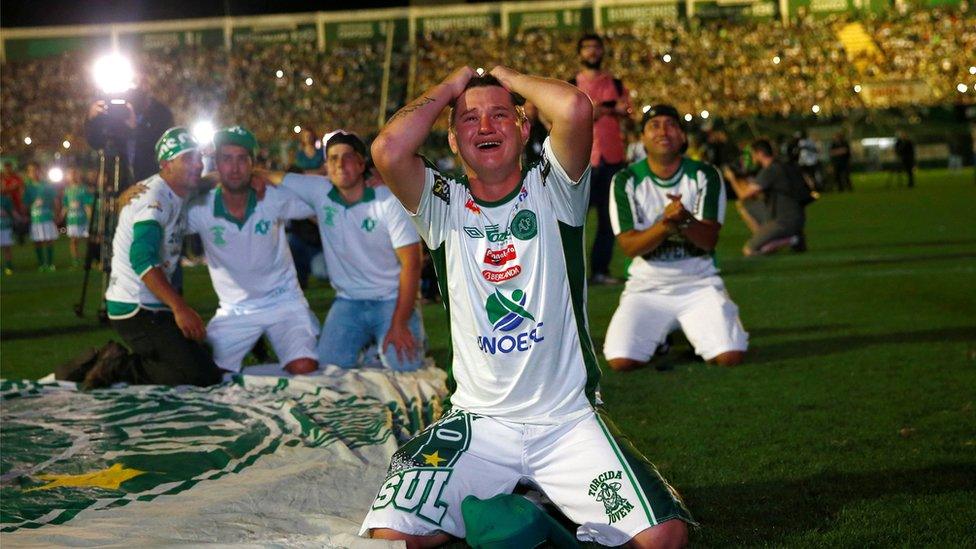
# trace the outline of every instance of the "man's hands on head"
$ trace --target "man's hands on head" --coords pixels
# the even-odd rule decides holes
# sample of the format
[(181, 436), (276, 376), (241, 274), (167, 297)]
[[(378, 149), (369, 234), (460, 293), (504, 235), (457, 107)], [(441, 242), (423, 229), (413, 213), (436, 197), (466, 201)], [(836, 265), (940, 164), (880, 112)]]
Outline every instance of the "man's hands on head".
[(454, 100), (462, 94), (470, 79), (477, 76), (476, 71), (470, 67), (465, 65), (458, 68), (449, 75), (442, 83), (450, 88), (452, 95)]

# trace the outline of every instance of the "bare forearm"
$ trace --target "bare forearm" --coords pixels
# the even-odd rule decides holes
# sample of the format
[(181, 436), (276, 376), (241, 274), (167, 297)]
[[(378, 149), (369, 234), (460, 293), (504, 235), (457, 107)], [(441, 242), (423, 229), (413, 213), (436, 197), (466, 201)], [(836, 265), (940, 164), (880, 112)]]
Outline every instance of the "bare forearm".
[(592, 119), (592, 104), (585, 94), (576, 87), (564, 81), (555, 79), (523, 74), (500, 67), (491, 73), (498, 78), (506, 88), (520, 95), (537, 106), (540, 113), (540, 117), (550, 122), (553, 128), (557, 128), (561, 125), (571, 125), (582, 119)]
[(693, 244), (703, 250), (710, 251), (714, 248), (717, 243), (719, 230), (720, 226), (714, 223), (708, 222), (702, 222), (693, 218), (686, 227), (680, 229), (681, 234)]
[(151, 292), (174, 311), (180, 309), (188, 307), (184, 299), (172, 286), (167, 279), (163, 271), (158, 267), (153, 267), (142, 276), (142, 281)]
[(393, 316), (394, 322), (399, 322), (406, 323), (409, 319), (414, 309), (419, 288), (419, 272), (414, 275), (408, 275), (403, 271), (401, 271), (397, 301)]
[(409, 104), (403, 107), (392, 116), (374, 142), (374, 151), (379, 143), (383, 151), (383, 157), (391, 159), (413, 157), (424, 143), (439, 115), (456, 97), (456, 93), (450, 84), (443, 82), (429, 89)]
[(658, 247), (672, 234), (672, 228), (662, 219), (647, 229), (640, 231), (633, 230), (622, 234), (617, 237), (618, 242), (626, 255), (630, 257), (635, 257), (644, 255), (652, 251)]

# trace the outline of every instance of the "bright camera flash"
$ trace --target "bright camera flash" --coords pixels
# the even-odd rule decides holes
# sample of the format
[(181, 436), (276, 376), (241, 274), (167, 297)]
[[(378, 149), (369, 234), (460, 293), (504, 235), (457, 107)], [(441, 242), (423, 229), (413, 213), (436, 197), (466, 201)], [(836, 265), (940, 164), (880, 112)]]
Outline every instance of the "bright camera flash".
[(127, 58), (116, 52), (102, 57), (96, 60), (93, 67), (93, 73), (96, 85), (104, 94), (121, 94), (135, 87), (135, 74), (131, 62)]

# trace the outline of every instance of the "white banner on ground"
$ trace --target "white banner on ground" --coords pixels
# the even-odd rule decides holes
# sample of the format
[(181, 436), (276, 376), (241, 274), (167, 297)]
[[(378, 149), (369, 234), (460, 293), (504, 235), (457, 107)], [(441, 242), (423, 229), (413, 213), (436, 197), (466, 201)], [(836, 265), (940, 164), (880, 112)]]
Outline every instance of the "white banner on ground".
[(440, 416), (445, 391), (445, 373), (431, 366), (414, 373), (395, 374), (384, 370), (342, 370), (330, 366), (320, 375), (291, 378), (243, 375), (226, 384), (208, 388), (144, 386), (86, 392), (56, 382), (0, 381), (2, 412), (2, 519), (0, 541), (5, 546), (193, 544), (202, 543), (331, 547), (382, 546), (386, 543), (356, 538), (355, 534), (399, 444)]

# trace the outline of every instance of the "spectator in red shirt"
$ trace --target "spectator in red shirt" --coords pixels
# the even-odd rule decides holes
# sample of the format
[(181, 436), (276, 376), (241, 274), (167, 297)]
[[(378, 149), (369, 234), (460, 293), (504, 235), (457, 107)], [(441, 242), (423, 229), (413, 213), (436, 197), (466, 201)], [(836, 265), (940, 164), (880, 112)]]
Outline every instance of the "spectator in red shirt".
[(590, 207), (596, 209), (598, 216), (596, 235), (591, 254), (592, 273), (590, 284), (612, 284), (621, 282), (609, 275), (609, 267), (615, 242), (609, 219), (609, 201), (610, 183), (614, 174), (626, 165), (626, 144), (623, 137), (621, 122), (628, 119), (632, 110), (628, 93), (621, 80), (616, 78), (608, 71), (603, 70), (604, 46), (602, 38), (595, 34), (586, 34), (578, 41), (577, 50), (582, 69), (570, 82), (580, 88), (590, 98), (594, 105), (593, 143), (590, 160), (592, 169), (591, 182)]

